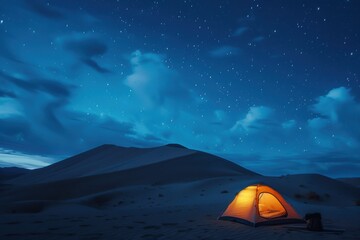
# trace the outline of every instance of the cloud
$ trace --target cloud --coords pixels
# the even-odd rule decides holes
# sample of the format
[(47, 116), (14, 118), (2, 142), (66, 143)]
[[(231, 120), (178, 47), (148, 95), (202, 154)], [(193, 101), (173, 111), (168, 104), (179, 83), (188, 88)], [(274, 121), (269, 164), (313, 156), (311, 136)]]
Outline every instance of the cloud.
[(128, 101), (132, 102), (127, 111), (128, 120), (134, 123), (134, 129), (139, 139), (149, 139), (160, 144), (166, 142), (180, 142), (188, 138), (189, 134), (183, 129), (179, 130), (180, 125), (188, 124), (194, 118), (193, 114), (189, 114), (189, 108), (195, 101), (193, 96), (186, 86), (186, 84), (176, 70), (171, 68), (166, 64), (167, 60), (164, 55), (152, 53), (144, 53), (138, 50), (132, 53), (128, 58), (132, 68), (132, 72), (125, 78), (123, 82), (129, 89)]
[(321, 129), (326, 127), (330, 125), (331, 124), (330, 120), (323, 118), (317, 117), (315, 118), (309, 119), (308, 122), (308, 126), (313, 129)]
[(106, 68), (105, 68), (101, 66), (95, 61), (91, 59), (83, 59), (82, 61), (88, 66), (99, 73), (110, 73), (111, 71)]
[[(146, 143), (140, 141), (136, 138), (137, 134), (135, 131), (133, 123), (120, 121), (110, 116), (89, 114), (80, 112), (72, 112), (68, 111), (64, 113), (62, 121), (64, 126), (67, 131), (65, 137), (64, 135), (66, 141), (71, 141), (69, 142), (75, 146), (71, 147), (67, 142), (63, 142), (65, 149), (70, 148), (74, 152), (79, 151), (79, 149), (87, 149), (101, 144), (108, 143), (117, 144), (125, 146), (129, 146), (146, 145)], [(147, 143), (151, 145), (151, 142)]]
[(212, 57), (219, 58), (234, 56), (239, 54), (240, 50), (239, 48), (232, 46), (223, 46), (218, 48), (217, 48), (210, 51), (210, 54)]
[(34, 0), (27, 0), (25, 2), (29, 10), (30, 10), (40, 16), (44, 17), (48, 19), (55, 19), (53, 20), (63, 19), (64, 17), (63, 13), (62, 13), (57, 9), (49, 5), (51, 4), (48, 3), (44, 4), (38, 1)]
[(0, 99), (1, 97), (16, 98), (16, 94), (12, 92), (0, 89)]
[(47, 166), (53, 162), (54, 162), (54, 159), (47, 157), (37, 155), (33, 155), (25, 154), (23, 153), (10, 150), (0, 149), (0, 167), (18, 167), (30, 169), (34, 169)]
[(179, 104), (181, 99), (182, 100), (189, 98), (189, 94), (175, 71), (170, 69), (165, 63), (165, 59), (163, 55), (151, 53), (143, 53), (138, 50), (131, 54), (130, 58), (130, 62), (132, 66), (132, 73), (126, 77), (124, 84), (134, 91), (142, 103), (147, 108), (152, 108), (166, 105), (170, 105), (172, 107)]
[[(257, 172), (266, 176), (277, 176), (289, 174), (293, 174), (316, 173), (331, 177), (351, 177), (358, 176), (359, 170), (360, 172), (359, 157), (353, 157), (347, 156), (341, 153), (329, 152), (330, 153), (316, 154), (294, 154), (286, 156), (278, 156), (274, 158), (273, 156), (251, 155), (225, 155), (224, 157), (237, 163), (249, 169)], [(241, 159), (241, 162), (238, 160)]]
[(282, 128), (285, 129), (291, 129), (295, 127), (297, 123), (296, 120), (292, 119), (293, 120), (289, 120), (282, 123)]
[(19, 109), (19, 106), (16, 100), (16, 99), (4, 97), (3, 97), (1, 98), (0, 99), (0, 119), (6, 117), (6, 116), (17, 115), (21, 115), (21, 109)]
[(9, 150), (1, 149), (0, 150), (0, 167), (14, 167), (12, 166), (30, 169), (34, 169), (47, 166), (53, 162), (55, 161), (51, 158), (37, 155), (30, 155), (19, 152)]
[(74, 53), (80, 57), (83, 58), (90, 58), (104, 55), (107, 51), (107, 45), (98, 39), (91, 37), (85, 37), (77, 35), (73, 35), (75, 36), (67, 37), (62, 39), (61, 38), (64, 49), (68, 50)]
[(264, 106), (257, 106), (255, 107), (250, 107), (250, 109), (244, 118), (236, 122), (234, 126), (231, 129), (232, 132), (252, 132), (260, 130), (266, 128), (270, 125), (274, 125), (272, 120), (274, 112), (275, 111), (271, 108)]
[(225, 130), (219, 130), (226, 133), (222, 138), (222, 142), (226, 143), (224, 146), (228, 152), (247, 155), (270, 156), (275, 157), (280, 156), (285, 156), (296, 153), (303, 153), (304, 147), (303, 145), (308, 143), (307, 135), (300, 128), (294, 127), (298, 124), (296, 120), (281, 120), (277, 111), (273, 108), (265, 106), (254, 106), (249, 109), (247, 113), (244, 114), (244, 117), (236, 121)]
[(19, 77), (12, 76), (2, 71), (0, 71), (0, 78), (4, 79), (5, 80), (19, 88), (28, 92), (42, 92), (47, 93), (56, 97), (69, 97), (71, 92), (71, 90), (74, 86), (64, 84), (54, 80), (39, 78), (34, 77), (36, 76), (31, 76), (26, 79), (22, 79)]
[[(9, 37), (9, 34), (4, 34), (5, 31), (0, 31), (0, 56), (5, 59), (12, 61), (13, 63), (22, 64), (23, 62), (19, 57), (18, 55), (13, 52), (11, 47), (9, 43), (10, 42), (12, 41), (12, 38)], [(0, 26), (1, 28), (1, 24)]]
[[(119, 121), (109, 116), (96, 116), (79, 112), (69, 111), (68, 107), (72, 97), (75, 86), (66, 84), (59, 80), (57, 81), (41, 77), (37, 74), (20, 76), (19, 74), (8, 74), (0, 71), (0, 78), (7, 90), (2, 90), (2, 95), (8, 95), (5, 97), (0, 97), (0, 146), (6, 149), (11, 149), (29, 154), (64, 154), (75, 153), (101, 144), (110, 142), (121, 145), (132, 145), (147, 144), (136, 138), (136, 133), (133, 124)], [(8, 96), (11, 91), (17, 98), (12, 98)]]
[(66, 50), (74, 54), (79, 60), (81, 62), (94, 70), (99, 73), (110, 73), (111, 71), (99, 65), (94, 59), (95, 58), (103, 55), (107, 52), (108, 48), (106, 44), (102, 41), (94, 37), (75, 34), (73, 35), (59, 38), (57, 40), (62, 46)]
[(234, 145), (237, 149), (233, 148), (235, 152), (250, 154), (256, 153), (260, 156), (268, 156), (277, 157), (287, 156), (293, 154), (303, 155), (309, 153), (321, 155), (331, 153), (335, 151), (349, 157), (358, 155), (360, 147), (360, 130), (358, 126), (360, 119), (360, 104), (351, 93), (351, 89), (341, 87), (330, 90), (326, 95), (317, 98), (315, 104), (309, 106), (309, 109), (315, 117), (308, 119), (292, 119), (284, 121), (279, 118), (274, 109), (264, 106), (251, 107), (244, 117), (237, 121), (229, 129), (228, 134), (222, 139), (230, 146)]
[(331, 89), (325, 96), (320, 96), (317, 100), (317, 102), (310, 107), (310, 110), (318, 116), (308, 120), (308, 126), (311, 131), (312, 136), (316, 139), (316, 143), (320, 146), (331, 148), (343, 149), (344, 151), (346, 148), (355, 149), (360, 146), (360, 130), (358, 126), (360, 119), (360, 103), (355, 100), (354, 96), (351, 95), (350, 89), (343, 87)]
[(223, 125), (224, 123), (227, 119), (227, 115), (225, 111), (218, 109), (219, 110), (215, 110), (213, 114), (213, 119), (212, 124), (219, 125)]
[(14, 115), (3, 115), (0, 119), (0, 124), (1, 122), (0, 129), (0, 134), (4, 137), (12, 137), (16, 138), (20, 137), (21, 134), (26, 134), (26, 133), (30, 127), (30, 123), (29, 125), (25, 118), (25, 117), (13, 114)]
[(319, 97), (316, 104), (314, 104), (311, 108), (312, 111), (321, 115), (332, 122), (338, 122), (342, 114), (344, 114), (343, 109), (348, 109), (349, 107), (356, 108), (352, 110), (359, 110), (357, 105), (354, 101), (354, 97), (350, 95), (350, 90), (344, 87), (341, 87), (330, 90), (327, 95)]
[[(121, 122), (108, 116), (99, 116), (78, 112), (71, 112), (64, 109), (58, 109), (63, 113), (54, 120), (49, 119), (60, 123), (62, 128), (61, 131), (50, 131), (48, 124), (56, 125), (53, 123), (47, 123), (43, 125), (42, 116), (28, 115), (13, 115), (0, 118), (0, 147), (7, 149), (11, 149), (29, 154), (53, 155), (62, 154), (60, 155), (74, 154), (105, 143), (111, 143), (126, 146), (133, 146), (151, 144), (151, 142), (147, 143), (136, 138), (137, 133), (134, 131), (134, 127), (131, 123)], [(36, 113), (42, 109), (35, 109)]]
[[(28, 78), (20, 79), (22, 78), (12, 76), (3, 72), (0, 72), (0, 77), (12, 85), (15, 91), (19, 92), (17, 99), (17, 102), (24, 114), (28, 116), (32, 116), (36, 115), (36, 119), (53, 131), (60, 131), (63, 129), (60, 121), (58, 120), (59, 110), (63, 108), (67, 103), (71, 95), (72, 90), (74, 86), (69, 85), (56, 81), (48, 79), (38, 78), (35, 76), (28, 76)], [(38, 109), (33, 106), (31, 108), (30, 104), (37, 104)]]
[(248, 29), (248, 27), (240, 27), (238, 28), (234, 31), (233, 36), (240, 36), (244, 34)]
[(251, 41), (256, 42), (261, 42), (266, 38), (263, 36), (258, 36), (252, 39), (254, 40)]

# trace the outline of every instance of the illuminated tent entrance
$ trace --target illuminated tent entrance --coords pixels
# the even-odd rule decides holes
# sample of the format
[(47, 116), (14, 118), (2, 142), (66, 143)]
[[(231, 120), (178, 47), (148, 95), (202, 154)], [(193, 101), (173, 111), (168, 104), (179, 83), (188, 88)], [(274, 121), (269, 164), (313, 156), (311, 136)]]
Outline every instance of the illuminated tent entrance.
[(287, 203), (281, 195), (276, 191), (268, 186), (262, 185), (252, 185), (247, 187), (238, 193), (235, 198), (230, 204), (219, 219), (222, 220), (226, 220), (238, 222), (254, 226), (281, 224), (292, 223), (305, 223), (296, 212), (291, 205)]

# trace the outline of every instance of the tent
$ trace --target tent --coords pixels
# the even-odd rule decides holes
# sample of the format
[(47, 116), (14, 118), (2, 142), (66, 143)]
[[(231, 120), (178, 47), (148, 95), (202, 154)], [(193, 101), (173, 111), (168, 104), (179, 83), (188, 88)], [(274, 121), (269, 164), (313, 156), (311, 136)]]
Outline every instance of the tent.
[(283, 224), (290, 223), (304, 223), (304, 221), (289, 203), (288, 204), (279, 193), (270, 187), (264, 185), (258, 184), (256, 185), (252, 185), (247, 187), (238, 193), (235, 198), (219, 218), (221, 220), (226, 220), (238, 222), (253, 226), (255, 227), (263, 225)]

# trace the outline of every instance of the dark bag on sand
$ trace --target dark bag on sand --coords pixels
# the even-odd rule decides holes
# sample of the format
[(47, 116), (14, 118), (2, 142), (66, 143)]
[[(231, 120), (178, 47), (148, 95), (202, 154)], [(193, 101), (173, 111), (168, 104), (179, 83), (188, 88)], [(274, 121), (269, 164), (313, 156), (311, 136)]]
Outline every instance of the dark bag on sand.
[(319, 213), (309, 213), (305, 215), (305, 219), (307, 222), (307, 229), (311, 231), (322, 231), (323, 229), (322, 223), (321, 220), (321, 214)]

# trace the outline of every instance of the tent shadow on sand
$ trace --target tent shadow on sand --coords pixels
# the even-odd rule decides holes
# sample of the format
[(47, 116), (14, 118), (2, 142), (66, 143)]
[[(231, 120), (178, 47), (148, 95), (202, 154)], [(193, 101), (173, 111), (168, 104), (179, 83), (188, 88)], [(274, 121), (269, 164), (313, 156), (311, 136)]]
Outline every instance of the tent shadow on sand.
[(242, 223), (251, 226), (256, 227), (266, 225), (288, 224), (299, 223), (306, 223), (295, 210), (277, 191), (270, 187), (262, 184), (257, 184), (255, 185), (250, 185), (239, 192), (223, 213), (218, 219), (221, 220), (225, 220)]

